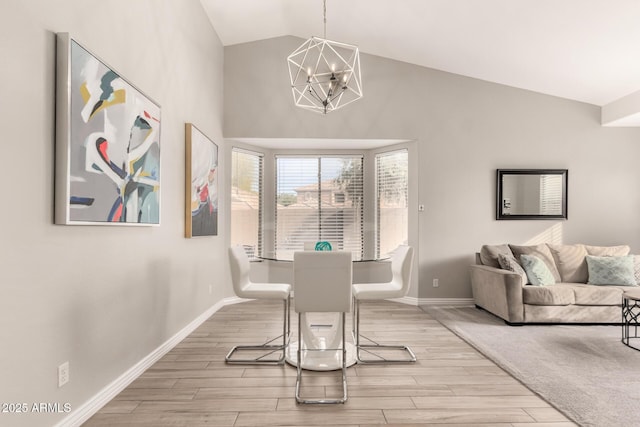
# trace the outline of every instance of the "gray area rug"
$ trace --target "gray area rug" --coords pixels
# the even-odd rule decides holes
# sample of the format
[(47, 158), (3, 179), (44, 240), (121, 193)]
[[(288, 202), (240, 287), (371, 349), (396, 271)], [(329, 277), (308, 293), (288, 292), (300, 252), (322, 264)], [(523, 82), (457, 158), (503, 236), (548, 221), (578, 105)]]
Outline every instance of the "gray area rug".
[(640, 352), (621, 344), (621, 326), (528, 325), (519, 327), (509, 326), (495, 316), (474, 307), (425, 307), (424, 310), (453, 332), (576, 422), (583, 426), (609, 427), (624, 426), (640, 426)]

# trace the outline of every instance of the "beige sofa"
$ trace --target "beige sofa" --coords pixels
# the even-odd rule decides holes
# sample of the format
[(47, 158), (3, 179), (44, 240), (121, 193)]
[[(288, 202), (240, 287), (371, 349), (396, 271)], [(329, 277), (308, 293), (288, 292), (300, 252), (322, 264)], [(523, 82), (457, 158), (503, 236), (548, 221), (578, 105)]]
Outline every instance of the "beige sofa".
[[(476, 256), (477, 264), (470, 267), (472, 290), (476, 306), (504, 319), (507, 324), (518, 325), (533, 323), (597, 323), (612, 324), (621, 322), (621, 309), (622, 293), (633, 287), (627, 286), (587, 284), (589, 280), (586, 255), (605, 256), (624, 256), (629, 254), (630, 250), (629, 246), (618, 246), (558, 245), (546, 244), (531, 246), (504, 245), (485, 245)], [(501, 268), (500, 262), (511, 256), (518, 260), (521, 254), (532, 254), (543, 260), (556, 279), (556, 283), (544, 286), (527, 285), (527, 276)], [(635, 256), (635, 279), (640, 279), (639, 256)]]

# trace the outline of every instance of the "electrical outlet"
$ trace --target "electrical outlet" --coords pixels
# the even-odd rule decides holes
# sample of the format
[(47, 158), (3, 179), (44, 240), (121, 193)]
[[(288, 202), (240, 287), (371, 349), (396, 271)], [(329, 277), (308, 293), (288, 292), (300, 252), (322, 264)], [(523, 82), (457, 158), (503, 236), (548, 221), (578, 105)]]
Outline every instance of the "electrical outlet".
[(435, 288), (439, 287), (439, 279), (435, 278), (437, 279), (433, 279), (433, 287)]
[(58, 366), (58, 387), (61, 387), (68, 383), (70, 378), (69, 375), (69, 362), (67, 361), (62, 364)]

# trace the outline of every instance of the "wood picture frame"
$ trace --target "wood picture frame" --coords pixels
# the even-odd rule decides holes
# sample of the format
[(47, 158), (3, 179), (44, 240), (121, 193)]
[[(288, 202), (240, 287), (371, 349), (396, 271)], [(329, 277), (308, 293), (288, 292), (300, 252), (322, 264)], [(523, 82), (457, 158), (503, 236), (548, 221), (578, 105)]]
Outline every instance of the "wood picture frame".
[(185, 183), (185, 237), (218, 236), (218, 146), (195, 126), (191, 123), (185, 123), (185, 168), (186, 172)]

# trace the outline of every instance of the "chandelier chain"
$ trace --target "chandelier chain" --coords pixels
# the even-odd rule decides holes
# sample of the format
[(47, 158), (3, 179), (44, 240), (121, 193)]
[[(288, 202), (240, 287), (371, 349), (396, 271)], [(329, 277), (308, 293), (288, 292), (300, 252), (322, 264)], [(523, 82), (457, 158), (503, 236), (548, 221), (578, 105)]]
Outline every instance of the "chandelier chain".
[(324, 37), (322, 38), (326, 39), (326, 26), (327, 22), (326, 13), (326, 0), (323, 0), (323, 8), (324, 26)]

